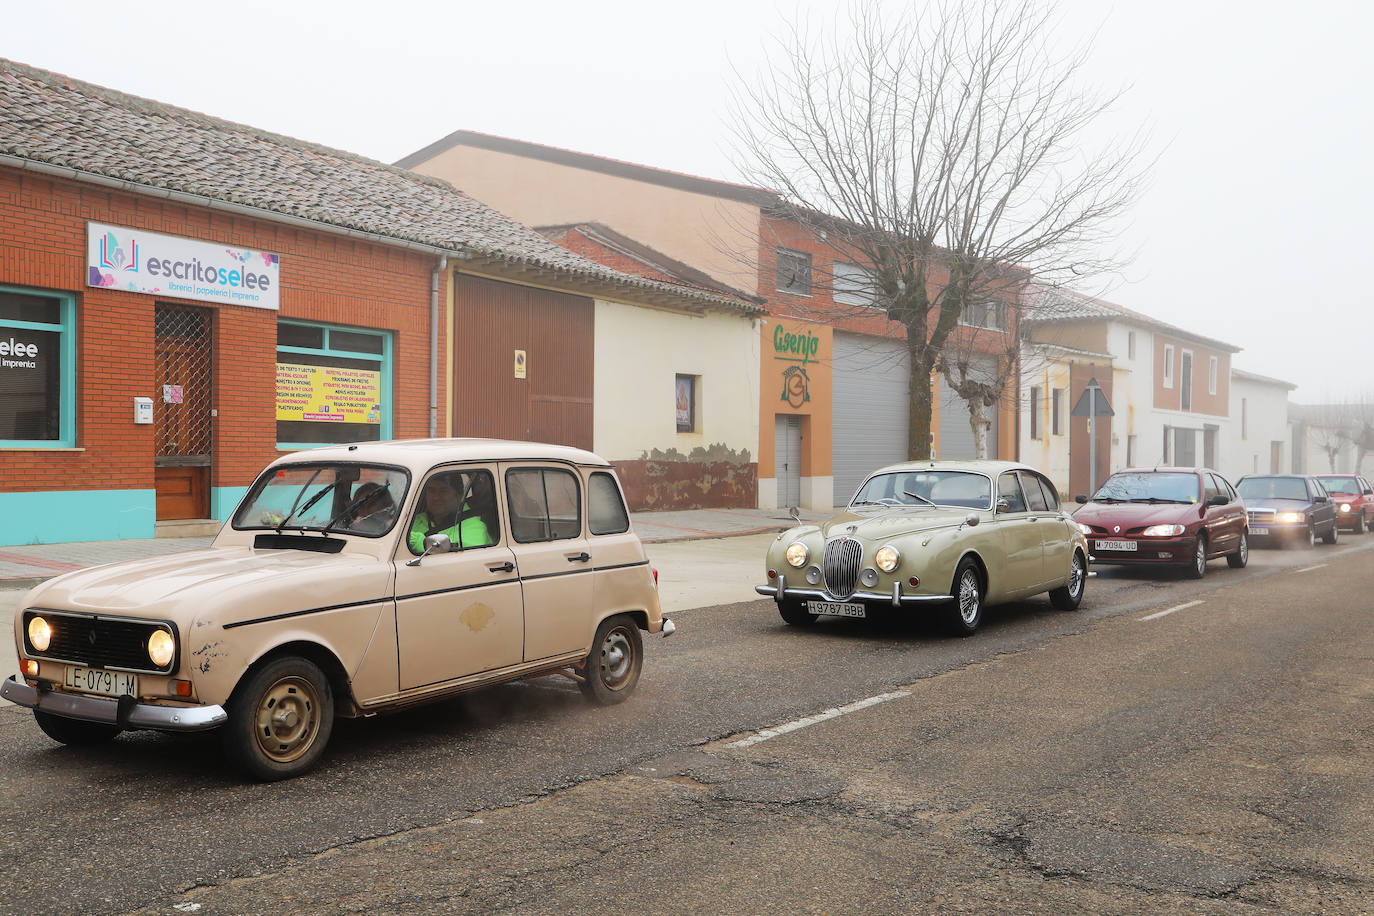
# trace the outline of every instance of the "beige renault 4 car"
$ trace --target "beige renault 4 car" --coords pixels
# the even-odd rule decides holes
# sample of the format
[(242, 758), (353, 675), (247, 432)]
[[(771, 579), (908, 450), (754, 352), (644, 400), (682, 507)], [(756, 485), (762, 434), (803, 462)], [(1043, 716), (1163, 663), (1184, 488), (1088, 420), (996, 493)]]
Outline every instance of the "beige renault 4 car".
[(641, 630), (669, 635), (675, 628), (662, 614), (653, 571), (631, 524), (617, 477), (608, 462), (589, 452), (565, 447), (495, 440), (449, 439), (332, 446), (286, 456), (267, 467), (208, 549), (75, 571), (44, 583), (26, 595), (14, 618), (21, 673), (0, 685), (3, 698), (32, 709), (42, 730), (63, 744), (90, 745), (109, 740), (126, 728), (180, 732), (219, 728), (228, 756), (258, 779), (297, 776), (318, 762), (337, 716), (367, 716), (518, 678), (562, 672), (599, 704), (619, 703), (634, 690), (642, 668)]

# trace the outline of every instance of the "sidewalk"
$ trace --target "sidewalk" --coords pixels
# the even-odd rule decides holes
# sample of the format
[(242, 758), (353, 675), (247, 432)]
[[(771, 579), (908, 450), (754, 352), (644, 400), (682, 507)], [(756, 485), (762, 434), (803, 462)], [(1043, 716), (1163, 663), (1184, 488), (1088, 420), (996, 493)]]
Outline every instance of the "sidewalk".
[[(213, 542), (211, 537), (155, 538), (0, 547), (0, 589), (27, 589), (48, 578), (81, 568), (202, 548)], [(649, 544), (747, 535), (782, 530), (794, 524), (784, 509), (708, 509), (631, 513), (633, 527), (643, 541)], [(829, 517), (834, 511), (808, 510), (801, 511), (803, 522), (817, 522)]]

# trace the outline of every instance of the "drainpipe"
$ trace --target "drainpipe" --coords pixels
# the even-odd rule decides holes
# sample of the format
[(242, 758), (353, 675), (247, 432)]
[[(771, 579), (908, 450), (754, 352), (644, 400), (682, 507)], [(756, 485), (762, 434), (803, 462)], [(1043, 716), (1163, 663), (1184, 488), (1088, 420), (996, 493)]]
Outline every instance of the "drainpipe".
[(437, 438), (437, 416), (438, 412), (437, 397), (438, 390), (439, 312), (439, 277), (447, 268), (448, 259), (446, 255), (441, 255), (437, 264), (432, 273), (430, 311), (430, 369), (429, 392), (429, 438)]

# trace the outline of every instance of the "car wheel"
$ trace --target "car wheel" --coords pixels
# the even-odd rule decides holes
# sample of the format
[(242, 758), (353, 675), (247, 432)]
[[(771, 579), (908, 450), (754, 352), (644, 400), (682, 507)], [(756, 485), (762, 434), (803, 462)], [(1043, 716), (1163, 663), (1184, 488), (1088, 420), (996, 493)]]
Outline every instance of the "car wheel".
[(777, 605), (780, 616), (788, 624), (792, 626), (809, 626), (817, 621), (817, 616), (810, 613), (807, 609), (805, 602), (785, 601)]
[(1353, 532), (1354, 534), (1361, 535), (1365, 533), (1367, 529), (1367, 526), (1363, 510), (1356, 517)]
[(69, 746), (91, 746), (105, 743), (111, 740), (123, 730), (120, 726), (76, 720), (34, 709), (34, 717), (41, 730), (52, 739)]
[(1314, 527), (1309, 526), (1306, 530), (1304, 534), (1299, 536), (1298, 541), (1298, 546), (1305, 548), (1310, 548), (1314, 547), (1316, 540)]
[(965, 637), (973, 634), (981, 622), (983, 607), (983, 583), (977, 564), (970, 558), (966, 558), (961, 561), (956, 570), (951, 589), (951, 595), (953, 602), (949, 615), (950, 630), (956, 635)]
[(1242, 532), (1240, 536), (1240, 541), (1236, 550), (1227, 556), (1227, 562), (1229, 567), (1238, 569), (1243, 568), (1247, 565), (1249, 552), (1248, 543), (1248, 533)]
[(298, 776), (310, 770), (318, 761), (332, 732), (334, 705), (329, 681), (317, 665), (305, 658), (286, 656), (274, 660), (252, 672), (236, 689), (229, 703), (228, 720), (223, 727), (225, 753), (241, 768), (258, 779), (270, 781)]
[(634, 690), (641, 673), (643, 657), (642, 641), (638, 626), (631, 618), (622, 615), (605, 619), (598, 627), (591, 651), (582, 672), (581, 691), (591, 700), (602, 705), (613, 705), (624, 701)]
[(1052, 606), (1060, 610), (1070, 611), (1078, 609), (1084, 593), (1086, 578), (1086, 562), (1081, 552), (1075, 549), (1072, 562), (1069, 580), (1065, 586), (1051, 590), (1049, 596)]
[(1338, 544), (1339, 528), (1337, 521), (1333, 519), (1329, 531), (1323, 535), (1323, 542), (1328, 545), (1334, 545)]
[(1186, 568), (1187, 577), (1199, 580), (1205, 576), (1207, 568), (1207, 541), (1204, 535), (1200, 534), (1196, 537), (1192, 561)]

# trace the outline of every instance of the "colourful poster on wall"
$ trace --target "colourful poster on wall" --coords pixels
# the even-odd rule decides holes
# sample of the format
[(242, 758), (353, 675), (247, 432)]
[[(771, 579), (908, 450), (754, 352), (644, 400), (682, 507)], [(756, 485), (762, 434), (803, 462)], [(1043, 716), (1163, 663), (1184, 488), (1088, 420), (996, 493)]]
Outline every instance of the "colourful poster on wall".
[(283, 363), (277, 363), (276, 418), (280, 421), (312, 421), (381, 424), (381, 372), (373, 370)]

